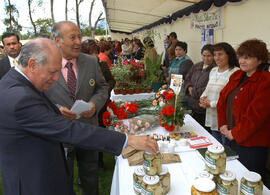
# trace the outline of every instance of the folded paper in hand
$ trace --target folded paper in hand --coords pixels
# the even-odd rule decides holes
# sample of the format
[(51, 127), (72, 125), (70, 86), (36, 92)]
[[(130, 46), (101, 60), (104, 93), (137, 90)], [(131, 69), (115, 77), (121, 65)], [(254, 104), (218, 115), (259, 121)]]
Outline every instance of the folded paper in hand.
[(81, 117), (80, 116), (81, 113), (86, 111), (92, 108), (92, 104), (90, 104), (82, 100), (76, 100), (71, 109), (71, 111), (76, 113), (77, 115), (77, 119)]

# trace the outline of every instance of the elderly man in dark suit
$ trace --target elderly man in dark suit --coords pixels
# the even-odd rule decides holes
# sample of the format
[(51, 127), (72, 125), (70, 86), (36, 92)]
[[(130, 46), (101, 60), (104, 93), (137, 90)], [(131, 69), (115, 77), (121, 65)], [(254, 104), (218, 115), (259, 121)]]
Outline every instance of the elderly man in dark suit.
[(21, 48), (21, 44), (20, 41), (19, 36), (13, 33), (4, 33), (2, 36), (2, 41), (4, 48), (5, 52), (7, 55), (7, 56), (1, 59), (0, 62), (0, 79), (8, 72), (10, 68), (17, 65)]
[[(63, 116), (68, 119), (73, 120), (77, 117), (75, 113), (70, 110), (75, 100), (83, 100), (92, 105), (92, 108), (81, 114), (79, 121), (98, 126), (98, 114), (99, 112), (106, 102), (108, 97), (108, 84), (104, 78), (97, 60), (95, 57), (81, 53), (81, 33), (78, 27), (74, 23), (67, 21), (63, 21), (55, 24), (52, 31), (52, 36), (62, 55), (62, 67), (59, 73), (59, 81), (54, 83), (50, 89), (46, 94), (53, 103), (57, 104)], [(84, 195), (98, 195), (98, 152), (94, 150), (86, 150), (82, 148), (65, 145), (67, 158), (70, 172), (73, 173), (74, 161), (76, 156), (79, 173), (79, 176)], [(67, 66), (71, 64), (72, 68)]]
[(108, 130), (92, 125), (73, 120), (68, 120), (63, 117), (58, 108), (45, 96), (44, 91), (48, 90), (53, 83), (59, 79), (59, 73), (62, 67), (62, 58), (58, 49), (50, 39), (38, 38), (29, 42), (22, 48), (21, 55), (18, 66), (10, 70), (0, 81), (0, 155), (0, 164), (3, 186), (4, 195), (74, 195), (65, 157), (62, 143), (69, 143), (85, 149), (97, 150), (114, 154), (119, 155), (124, 147), (128, 145), (140, 150), (146, 150), (155, 154), (158, 149), (156, 142), (147, 136), (128, 136), (124, 134)]

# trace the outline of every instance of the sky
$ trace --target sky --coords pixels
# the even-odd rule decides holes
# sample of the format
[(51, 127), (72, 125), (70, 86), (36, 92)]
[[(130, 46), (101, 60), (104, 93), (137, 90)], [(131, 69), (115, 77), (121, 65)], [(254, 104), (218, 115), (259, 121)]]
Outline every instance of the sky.
[[(28, 0), (10, 0), (11, 4), (15, 4), (19, 12), (19, 19), (18, 17), (19, 24), (23, 26), (22, 34), (26, 34), (28, 30), (34, 31), (30, 21), (28, 11), (28, 3), (27, 5)], [(33, 0), (32, 7), (31, 5), (32, 11), (32, 16), (34, 21), (40, 18), (51, 18), (50, 5), (50, 0), (43, 0), (43, 3), (41, 7), (38, 7), (37, 4), (38, 0)], [(59, 21), (65, 20), (65, 0), (54, 0), (54, 17), (56, 22)], [(91, 4), (92, 0), (84, 0), (80, 5), (79, 11), (80, 13), (80, 22), (88, 26), (88, 18)], [(96, 0), (93, 11), (92, 23), (95, 22), (100, 12), (103, 12), (103, 17), (105, 17), (104, 7), (101, 0)], [(3, 23), (4, 18), (6, 18), (5, 11), (5, 6), (8, 0), (2, 0), (0, 4), (0, 34), (2, 34), (6, 29)], [(72, 21), (76, 23), (75, 0), (69, 0), (68, 5), (68, 20)], [(105, 22), (103, 22), (102, 25), (105, 26)]]

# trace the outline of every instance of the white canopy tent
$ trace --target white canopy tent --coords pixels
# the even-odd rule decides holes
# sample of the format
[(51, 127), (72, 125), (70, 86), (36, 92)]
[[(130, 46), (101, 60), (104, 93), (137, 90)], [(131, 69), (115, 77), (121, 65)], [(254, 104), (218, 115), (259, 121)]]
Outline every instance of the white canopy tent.
[(111, 31), (119, 32), (123, 32), (130, 33), (142, 27), (153, 23), (163, 18), (167, 18), (173, 13), (179, 10), (183, 9), (196, 3), (200, 2), (200, 0), (131, 0), (102, 0), (106, 11), (107, 22), (109, 26)]

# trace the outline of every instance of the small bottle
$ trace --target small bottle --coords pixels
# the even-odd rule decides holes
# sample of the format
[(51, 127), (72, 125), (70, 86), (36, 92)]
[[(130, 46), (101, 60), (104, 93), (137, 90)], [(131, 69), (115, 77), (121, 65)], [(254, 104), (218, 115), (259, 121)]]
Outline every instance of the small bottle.
[(142, 189), (141, 194), (144, 195), (162, 195), (163, 191), (162, 193), (162, 188), (161, 184), (159, 180), (159, 177), (157, 175), (153, 176), (145, 175), (143, 178)]
[(193, 186), (191, 188), (191, 195), (218, 195), (216, 189), (215, 190), (216, 186), (215, 184), (212, 180), (205, 178), (197, 178), (199, 179), (195, 179)]
[(146, 151), (145, 151), (143, 155), (143, 166), (144, 170), (147, 175), (156, 175), (160, 173), (162, 169), (161, 164), (161, 155), (159, 151), (157, 154), (153, 154)]
[(159, 175), (160, 182), (163, 190), (163, 194), (165, 194), (169, 192), (170, 190), (170, 173), (168, 172), (168, 168), (166, 166), (162, 165), (162, 170)]
[(249, 172), (249, 171), (244, 173), (242, 178), (241, 179), (240, 191), (240, 195), (262, 195), (263, 187), (263, 181), (262, 183), (261, 178), (260, 174), (259, 174), (255, 172)]
[(208, 148), (205, 154), (205, 156), (206, 170), (214, 175), (221, 174), (222, 174), (225, 172), (226, 166), (226, 154), (224, 151), (224, 147), (220, 145), (210, 145), (212, 146), (208, 146)]
[(142, 166), (139, 167), (138, 167), (134, 170), (133, 179), (133, 186), (134, 190), (137, 195), (141, 194), (142, 186), (143, 178), (145, 175), (145, 174), (144, 170)]
[(217, 182), (217, 192), (222, 195), (237, 195), (238, 193), (238, 182), (234, 173), (230, 171), (225, 171), (225, 173), (219, 175), (219, 178)]

